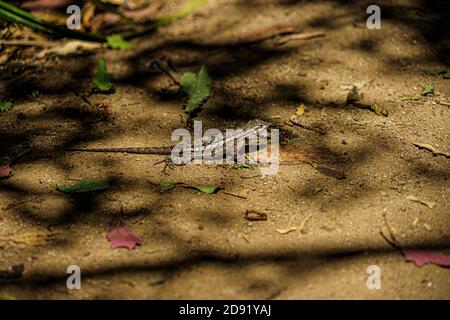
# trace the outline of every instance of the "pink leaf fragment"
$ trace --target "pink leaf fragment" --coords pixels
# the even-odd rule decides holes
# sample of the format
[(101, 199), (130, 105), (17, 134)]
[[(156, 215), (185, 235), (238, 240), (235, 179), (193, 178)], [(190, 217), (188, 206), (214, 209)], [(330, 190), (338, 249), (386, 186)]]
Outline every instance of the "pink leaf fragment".
[(72, 3), (73, 2), (75, 1), (72, 0), (36, 0), (32, 1), (27, 1), (22, 4), (21, 7), (27, 9), (53, 9), (57, 8), (66, 7)]
[(440, 253), (431, 251), (416, 249), (402, 249), (404, 255), (407, 261), (413, 262), (418, 266), (422, 266), (428, 263), (432, 263), (437, 265), (446, 267), (450, 267), (450, 257)]
[(0, 179), (2, 178), (6, 178), (10, 176), (12, 172), (11, 168), (7, 165), (5, 165), (0, 167)]
[(132, 230), (125, 226), (119, 226), (107, 233), (107, 238), (111, 243), (113, 248), (127, 248), (131, 250), (137, 245), (141, 245), (141, 240), (135, 235), (134, 235)]

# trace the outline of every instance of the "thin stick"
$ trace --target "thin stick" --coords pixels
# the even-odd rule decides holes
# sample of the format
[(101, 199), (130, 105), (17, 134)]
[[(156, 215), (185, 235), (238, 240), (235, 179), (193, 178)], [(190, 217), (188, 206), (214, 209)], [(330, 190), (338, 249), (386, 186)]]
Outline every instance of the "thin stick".
[(0, 45), (13, 46), (31, 46), (42, 47), (51, 46), (52, 44), (52, 42), (41, 41), (27, 40), (0, 40)]

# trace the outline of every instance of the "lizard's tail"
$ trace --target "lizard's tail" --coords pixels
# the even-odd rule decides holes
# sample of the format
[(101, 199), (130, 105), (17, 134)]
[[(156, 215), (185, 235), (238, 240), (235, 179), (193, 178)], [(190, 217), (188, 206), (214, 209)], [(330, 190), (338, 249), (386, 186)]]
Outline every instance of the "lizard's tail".
[(66, 149), (66, 151), (75, 152), (87, 152), (110, 153), (126, 153), (143, 154), (166, 155), (170, 154), (171, 150), (171, 147), (135, 147), (131, 148), (90, 148), (86, 149), (78, 148), (74, 148)]

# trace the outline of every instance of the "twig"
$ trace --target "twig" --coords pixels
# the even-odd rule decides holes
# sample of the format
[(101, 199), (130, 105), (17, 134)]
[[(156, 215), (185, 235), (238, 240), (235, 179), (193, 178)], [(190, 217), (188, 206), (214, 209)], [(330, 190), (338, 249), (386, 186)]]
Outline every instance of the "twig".
[(308, 33), (304, 33), (296, 34), (284, 37), (278, 40), (277, 43), (278, 45), (282, 45), (292, 41), (307, 40), (311, 39), (325, 36), (325, 33), (323, 32), (312, 32)]
[(316, 128), (304, 123), (298, 122), (297, 120), (291, 119), (290, 118), (290, 122), (294, 125), (300, 127), (304, 129), (313, 131), (318, 133), (322, 135), (326, 135), (326, 132), (325, 132), (320, 129)]
[(243, 199), (247, 199), (247, 197), (236, 194), (231, 193), (229, 192), (223, 191), (224, 194), (232, 196)]

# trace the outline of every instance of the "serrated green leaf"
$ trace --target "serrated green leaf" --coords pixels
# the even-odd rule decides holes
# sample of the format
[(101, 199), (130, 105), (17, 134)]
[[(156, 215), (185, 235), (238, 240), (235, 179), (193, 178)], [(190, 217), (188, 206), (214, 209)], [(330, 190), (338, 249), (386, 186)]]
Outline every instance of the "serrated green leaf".
[(216, 186), (194, 186), (194, 188), (204, 193), (211, 194), (212, 194), (218, 191), (220, 188)]
[(428, 84), (425, 88), (423, 92), (420, 94), (423, 96), (430, 95), (428, 94), (433, 94), (434, 92), (434, 86), (430, 84)]
[(65, 193), (74, 194), (91, 192), (104, 190), (109, 189), (109, 185), (107, 182), (96, 180), (81, 180), (72, 186), (63, 185), (56, 188), (58, 192), (59, 191)]
[(122, 36), (118, 35), (112, 35), (107, 37), (107, 41), (110, 48), (111, 47), (113, 49), (122, 49), (124, 50), (132, 48), (131, 43), (130, 43), (124, 39), (123, 38)]
[(104, 58), (100, 58), (98, 61), (97, 73), (93, 81), (96, 86), (99, 90), (104, 92), (112, 90), (114, 87), (111, 81), (112, 79), (112, 74), (108, 73), (107, 72), (106, 62), (105, 62)]
[(15, 105), (11, 102), (0, 102), (0, 111), (3, 112), (7, 111), (13, 108), (14, 106)]
[(175, 188), (176, 186), (176, 185), (172, 183), (168, 183), (162, 182), (164, 183), (160, 183), (160, 188), (162, 193), (163, 192), (169, 191)]
[(180, 84), (184, 90), (189, 96), (185, 111), (190, 115), (201, 106), (204, 101), (210, 96), (210, 88), (211, 80), (206, 69), (203, 65), (201, 69), (197, 75), (191, 72), (188, 72), (183, 75), (180, 80)]

